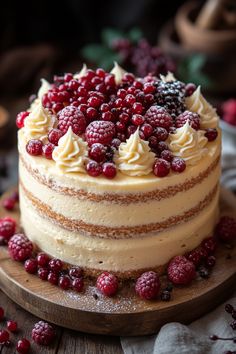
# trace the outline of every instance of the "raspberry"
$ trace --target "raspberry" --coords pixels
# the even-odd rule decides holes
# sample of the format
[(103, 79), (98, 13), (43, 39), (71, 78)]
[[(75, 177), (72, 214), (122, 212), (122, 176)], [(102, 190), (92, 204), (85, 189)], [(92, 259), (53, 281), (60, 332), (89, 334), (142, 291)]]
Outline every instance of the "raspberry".
[(87, 126), (85, 134), (86, 140), (90, 146), (95, 143), (99, 143), (105, 145), (106, 145), (110, 144), (115, 134), (115, 124), (109, 121), (93, 121)]
[(202, 247), (206, 250), (208, 254), (211, 254), (215, 252), (217, 246), (217, 242), (216, 241), (213, 237), (209, 237), (209, 238), (204, 239), (201, 244)]
[(27, 111), (23, 111), (23, 112), (18, 113), (16, 119), (16, 125), (19, 129), (24, 127), (24, 121), (26, 117), (31, 113)]
[(24, 261), (32, 256), (33, 249), (33, 245), (31, 241), (23, 234), (16, 234), (10, 238), (8, 245), (8, 250), (11, 257), (13, 259), (16, 261), (20, 261), (20, 262)]
[(173, 124), (173, 119), (164, 107), (159, 107), (161, 106), (154, 105), (149, 108), (146, 113), (145, 116), (147, 123), (148, 123), (154, 127), (154, 128), (159, 127), (165, 128), (167, 131)]
[(174, 284), (177, 285), (186, 285), (190, 283), (196, 276), (196, 273), (194, 264), (185, 257), (183, 256), (175, 256), (170, 262), (168, 266), (168, 270), (167, 271), (169, 280)]
[(51, 344), (55, 337), (55, 331), (53, 327), (48, 323), (43, 321), (38, 321), (34, 326), (31, 333), (32, 338), (37, 344), (42, 345), (49, 346), (47, 345)]
[(171, 162), (171, 169), (175, 172), (181, 173), (182, 172), (186, 169), (186, 164), (184, 160), (182, 158), (174, 157), (172, 161)]
[(115, 177), (117, 172), (116, 171), (116, 167), (113, 163), (107, 162), (103, 164), (102, 169), (103, 173), (105, 177), (111, 179)]
[(186, 122), (188, 121), (189, 124), (193, 129), (198, 130), (200, 129), (200, 116), (196, 113), (189, 111), (186, 110), (176, 118), (175, 122), (175, 126), (178, 128), (180, 128), (185, 125)]
[(170, 168), (170, 164), (169, 162), (165, 160), (160, 158), (159, 160), (158, 158), (154, 164), (153, 169), (153, 173), (158, 177), (164, 177), (169, 174)]
[(106, 153), (106, 149), (107, 150), (105, 146), (99, 143), (97, 143), (92, 145), (89, 151), (89, 157), (99, 163), (99, 162), (103, 162), (105, 158)]
[(78, 135), (84, 133), (86, 126), (86, 120), (83, 113), (77, 108), (79, 107), (72, 106), (68, 106), (64, 108), (57, 114), (58, 120), (58, 128), (65, 134), (69, 128), (70, 127), (71, 127), (74, 133)]
[(42, 154), (42, 149), (43, 145), (42, 141), (35, 139), (33, 139), (29, 141), (26, 146), (26, 150), (29, 154), (33, 156), (37, 156)]
[(208, 128), (210, 129), (206, 129), (205, 137), (207, 138), (209, 142), (213, 141), (217, 138), (218, 134), (217, 130), (213, 128)]
[(160, 288), (160, 281), (158, 276), (157, 273), (153, 272), (154, 271), (150, 271), (142, 274), (137, 280), (135, 286), (135, 290), (136, 292), (142, 299), (151, 300), (156, 298), (159, 292)]
[(17, 322), (12, 320), (8, 320), (7, 323), (7, 329), (12, 332), (16, 332), (18, 328), (17, 323)]
[(16, 349), (19, 354), (25, 354), (29, 353), (30, 347), (30, 342), (25, 338), (21, 338), (23, 339), (20, 339), (17, 343)]
[(220, 239), (221, 240), (225, 242), (229, 242), (236, 238), (236, 221), (234, 218), (227, 216), (222, 216), (220, 220), (216, 227), (216, 234)]
[(58, 129), (52, 129), (48, 134), (48, 138), (49, 142), (55, 145), (58, 145), (58, 142), (59, 140), (63, 135), (62, 131)]
[(118, 281), (115, 275), (112, 274), (108, 272), (103, 272), (97, 279), (96, 285), (99, 290), (105, 295), (110, 297), (111, 296), (115, 295), (118, 289)]
[(169, 114), (174, 118), (180, 114), (185, 110), (184, 102), (185, 92), (185, 85), (181, 82), (176, 80), (176, 81), (165, 82), (161, 81), (158, 83), (157, 92), (156, 96), (158, 104), (165, 107)]
[(0, 219), (0, 236), (4, 237), (4, 239), (8, 240), (14, 235), (16, 227), (16, 223), (14, 219), (6, 217), (2, 219)]
[(48, 159), (52, 159), (52, 154), (55, 147), (52, 143), (48, 143), (44, 145), (42, 149), (42, 153), (44, 157)]

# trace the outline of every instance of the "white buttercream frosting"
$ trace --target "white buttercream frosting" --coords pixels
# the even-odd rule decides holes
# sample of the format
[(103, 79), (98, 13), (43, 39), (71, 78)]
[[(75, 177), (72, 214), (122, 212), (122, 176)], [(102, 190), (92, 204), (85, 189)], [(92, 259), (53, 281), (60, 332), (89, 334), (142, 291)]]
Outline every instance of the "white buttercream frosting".
[(169, 146), (174, 156), (180, 157), (184, 159), (188, 165), (194, 165), (204, 156), (205, 156), (208, 150), (206, 147), (208, 141), (206, 137), (204, 136), (205, 132), (201, 130), (197, 131), (190, 126), (188, 122), (186, 122), (185, 125), (180, 128), (176, 129), (176, 134), (169, 134)]
[(160, 75), (161, 80), (164, 82), (171, 82), (176, 81), (176, 79), (173, 73), (172, 73), (168, 71), (167, 75), (166, 76), (161, 74)]
[(201, 90), (199, 85), (198, 87), (190, 97), (186, 97), (185, 102), (185, 104), (188, 110), (198, 113), (200, 116), (200, 125), (201, 129), (214, 128), (218, 127), (218, 123), (219, 119), (215, 109), (208, 103), (201, 93)]
[(27, 138), (32, 139), (39, 139), (43, 141), (47, 140), (47, 135), (50, 130), (54, 127), (55, 127), (57, 120), (55, 116), (53, 115), (46, 109), (42, 106), (41, 100), (38, 100), (33, 106), (33, 108), (29, 115), (26, 118), (24, 122), (24, 131)]
[(70, 126), (67, 133), (59, 139), (58, 146), (54, 150), (52, 156), (53, 160), (55, 161), (58, 168), (65, 172), (74, 173), (76, 172), (85, 173), (85, 169), (84, 164), (85, 164), (85, 160), (88, 154), (87, 143), (78, 136), (72, 132), (72, 130)]
[(122, 79), (124, 75), (127, 72), (116, 62), (114, 62), (114, 66), (112, 70), (111, 71), (111, 75), (112, 73), (115, 77), (115, 81), (118, 86), (122, 81)]
[(86, 64), (84, 63), (81, 70), (79, 71), (81, 72), (79, 72), (74, 75), (74, 79), (79, 79), (79, 78), (84, 76), (86, 73), (88, 69)]
[(152, 170), (153, 164), (155, 160), (155, 153), (151, 152), (147, 141), (142, 140), (139, 135), (139, 130), (137, 129), (135, 133), (130, 136), (126, 142), (120, 144), (118, 152), (115, 158), (115, 161), (119, 170), (124, 174), (131, 176), (141, 176), (149, 174)]
[(42, 78), (41, 81), (41, 85), (38, 91), (37, 97), (40, 99), (42, 99), (43, 95), (47, 93), (51, 88), (51, 85), (50, 84), (46, 79)]

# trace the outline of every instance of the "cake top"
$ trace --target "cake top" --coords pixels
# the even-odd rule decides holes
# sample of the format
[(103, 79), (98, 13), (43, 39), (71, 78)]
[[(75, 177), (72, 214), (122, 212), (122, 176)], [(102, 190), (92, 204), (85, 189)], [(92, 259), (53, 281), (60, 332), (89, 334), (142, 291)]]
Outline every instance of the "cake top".
[(166, 76), (156, 77), (150, 74), (143, 78), (136, 78), (133, 74), (125, 72), (116, 62), (110, 74), (102, 69), (90, 70), (84, 65), (81, 71), (74, 75), (68, 73), (63, 76), (55, 76), (52, 85), (43, 79), (37, 96), (27, 111), (19, 113), (16, 121), (18, 128), (22, 129), (26, 142), (26, 151), (32, 156), (41, 156), (54, 161), (56, 167), (65, 173), (86, 174), (95, 177), (103, 175), (107, 178), (115, 178), (117, 172), (131, 177), (153, 174), (159, 177), (164, 177), (171, 173), (182, 173), (188, 165), (196, 165), (207, 153), (211, 142), (217, 138), (218, 130), (218, 117), (215, 110), (202, 96), (200, 88), (192, 84), (185, 84), (179, 81), (170, 73)]

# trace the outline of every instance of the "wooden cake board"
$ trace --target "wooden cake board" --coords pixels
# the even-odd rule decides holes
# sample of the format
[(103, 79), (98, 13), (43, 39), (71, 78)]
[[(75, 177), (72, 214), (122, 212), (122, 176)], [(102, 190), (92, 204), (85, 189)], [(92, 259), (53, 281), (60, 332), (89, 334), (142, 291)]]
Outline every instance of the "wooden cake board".
[[(140, 300), (135, 294), (133, 284), (129, 283), (122, 285), (117, 295), (113, 298), (103, 297), (91, 283), (85, 284), (85, 292), (80, 294), (73, 291), (64, 291), (59, 288), (39, 279), (36, 275), (27, 274), (21, 263), (15, 262), (10, 259), (6, 247), (0, 247), (0, 287), (12, 300), (31, 313), (47, 321), (75, 330), (97, 334), (131, 336), (151, 334), (157, 332), (161, 326), (169, 322), (175, 321), (183, 323), (188, 323), (198, 318), (214, 308), (228, 298), (235, 288), (236, 280), (236, 247), (230, 249), (224, 245), (216, 251), (217, 263), (208, 279), (197, 278), (189, 287), (173, 288), (171, 302), (164, 302), (159, 300), (151, 301)], [(223, 214), (236, 216), (236, 199), (232, 193), (222, 188), (221, 195), (221, 209)], [(8, 212), (0, 208), (0, 216), (9, 215), (19, 220), (19, 210)]]

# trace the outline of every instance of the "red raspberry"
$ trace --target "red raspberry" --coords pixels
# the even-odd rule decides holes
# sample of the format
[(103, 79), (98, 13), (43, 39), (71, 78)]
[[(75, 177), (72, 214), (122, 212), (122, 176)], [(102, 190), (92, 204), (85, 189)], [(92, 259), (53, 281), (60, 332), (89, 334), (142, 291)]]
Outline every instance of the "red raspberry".
[(79, 107), (72, 106), (68, 106), (64, 108), (57, 114), (57, 116), (59, 121), (58, 124), (58, 128), (65, 134), (69, 128), (70, 127), (71, 127), (74, 133), (78, 135), (84, 133), (86, 126), (86, 120), (83, 113), (77, 108)]
[(52, 159), (52, 154), (55, 147), (52, 143), (48, 143), (44, 145), (42, 149), (42, 153), (44, 157), (48, 159)]
[(181, 173), (182, 172), (186, 169), (186, 164), (184, 160), (182, 158), (174, 157), (172, 161), (171, 162), (171, 169), (175, 172)]
[(30, 112), (24, 111), (19, 113), (18, 112), (16, 119), (16, 124), (19, 129), (24, 127), (24, 121), (26, 117), (30, 114)]
[(115, 135), (115, 124), (109, 121), (93, 121), (87, 126), (85, 134), (86, 140), (90, 146), (95, 143), (99, 143), (105, 145), (106, 145), (110, 144), (112, 140)]
[(35, 274), (37, 272), (38, 264), (36, 259), (27, 259), (24, 264), (24, 267), (26, 271), (27, 272), (31, 274)]
[(160, 281), (158, 276), (157, 273), (153, 272), (154, 271), (150, 271), (142, 274), (137, 280), (135, 286), (135, 290), (136, 292), (142, 299), (151, 300), (156, 298), (159, 292), (160, 288)]
[(215, 252), (217, 245), (216, 239), (212, 237), (210, 237), (205, 239), (204, 239), (201, 244), (202, 247), (206, 250), (208, 254), (211, 254)]
[(20, 262), (24, 261), (32, 256), (33, 249), (33, 245), (31, 241), (23, 234), (16, 234), (10, 238), (8, 245), (8, 250), (11, 257), (13, 259), (16, 261), (20, 261)]
[(47, 346), (51, 344), (54, 339), (56, 334), (54, 329), (49, 323), (42, 321), (38, 321), (34, 326), (32, 330), (31, 336), (34, 341), (35, 342), (40, 345), (44, 345)]
[(210, 268), (214, 267), (216, 262), (216, 260), (215, 256), (209, 256), (208, 258), (207, 256), (206, 262), (206, 266)]
[(217, 130), (213, 128), (208, 128), (210, 129), (206, 129), (205, 137), (207, 138), (209, 142), (213, 141), (217, 138), (218, 134), (218, 131)]
[(17, 322), (12, 320), (8, 320), (7, 323), (7, 329), (12, 332), (16, 332), (18, 328), (17, 323)]
[(96, 285), (99, 290), (105, 295), (110, 297), (111, 296), (115, 295), (118, 289), (118, 281), (115, 275), (112, 274), (108, 272), (103, 272), (97, 279)]
[(189, 124), (193, 129), (198, 130), (200, 129), (200, 117), (197, 113), (189, 111), (186, 110), (177, 117), (175, 122), (175, 126), (178, 128), (179, 128), (185, 125), (186, 122), (188, 121)]
[(158, 158), (154, 164), (153, 169), (153, 173), (158, 177), (164, 177), (168, 175), (170, 171), (170, 163), (167, 161), (161, 158)]
[(160, 106), (154, 105), (155, 106), (151, 106), (147, 111), (145, 115), (146, 121), (155, 128), (157, 127), (161, 127), (166, 129), (167, 131), (173, 124), (173, 120), (172, 118), (165, 108)]
[(26, 146), (26, 150), (29, 154), (33, 156), (37, 156), (42, 154), (42, 149), (43, 145), (42, 141), (35, 139), (33, 139), (29, 141)]
[(190, 283), (196, 276), (196, 273), (194, 264), (185, 257), (183, 256), (176, 256), (169, 262), (167, 273), (168, 271), (168, 277), (171, 282), (176, 285), (186, 285)]
[(25, 338), (21, 338), (23, 339), (20, 339), (17, 343), (16, 349), (18, 353), (23, 354), (28, 354), (30, 349), (30, 342)]
[(222, 216), (220, 220), (216, 227), (216, 234), (220, 239), (221, 240), (225, 242), (229, 242), (236, 238), (236, 221), (234, 218), (227, 216)]
[(0, 219), (0, 236), (4, 237), (7, 241), (8, 240), (14, 235), (16, 227), (16, 223), (14, 219), (6, 217), (2, 219)]
[(10, 211), (13, 210), (16, 202), (15, 201), (13, 198), (10, 197), (3, 200), (3, 206), (5, 209)]
[(57, 129), (52, 129), (48, 134), (48, 138), (49, 142), (55, 145), (59, 145), (58, 144), (59, 139), (63, 136), (63, 132), (61, 130)]

